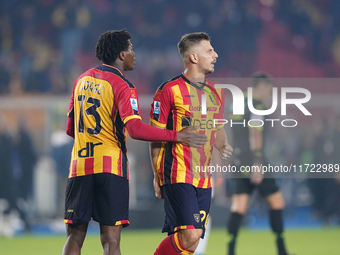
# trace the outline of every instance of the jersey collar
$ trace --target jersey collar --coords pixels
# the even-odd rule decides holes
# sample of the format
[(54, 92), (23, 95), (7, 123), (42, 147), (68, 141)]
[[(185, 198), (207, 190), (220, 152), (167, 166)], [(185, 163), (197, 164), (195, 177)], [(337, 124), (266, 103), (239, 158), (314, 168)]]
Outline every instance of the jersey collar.
[(184, 71), (181, 75), (184, 81), (190, 85), (198, 89), (202, 90), (203, 88), (207, 83), (206, 79), (205, 78), (203, 83), (197, 83), (190, 80), (184, 73)]
[(123, 77), (123, 73), (117, 68), (113, 66), (107, 64), (103, 64), (104, 66), (117, 70)]
[(181, 75), (181, 76), (185, 82), (194, 87), (200, 90), (202, 90), (204, 91), (212, 97), (215, 104), (216, 104), (215, 98), (213, 96), (209, 91), (204, 88), (205, 86), (209, 88), (217, 97), (221, 105), (222, 105), (222, 101), (216, 90), (213, 86), (209, 86), (207, 81), (205, 78), (203, 83), (197, 83), (190, 80), (183, 72)]

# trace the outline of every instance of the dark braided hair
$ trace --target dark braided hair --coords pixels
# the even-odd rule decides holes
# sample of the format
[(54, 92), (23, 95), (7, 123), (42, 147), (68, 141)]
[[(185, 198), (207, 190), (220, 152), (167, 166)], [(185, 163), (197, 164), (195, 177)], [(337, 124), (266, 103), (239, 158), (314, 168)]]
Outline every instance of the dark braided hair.
[(118, 57), (120, 53), (120, 52), (128, 50), (129, 44), (128, 40), (131, 39), (131, 34), (124, 29), (121, 30), (111, 30), (104, 33), (100, 36), (96, 45), (95, 52), (97, 59), (101, 61), (105, 64), (112, 64)]

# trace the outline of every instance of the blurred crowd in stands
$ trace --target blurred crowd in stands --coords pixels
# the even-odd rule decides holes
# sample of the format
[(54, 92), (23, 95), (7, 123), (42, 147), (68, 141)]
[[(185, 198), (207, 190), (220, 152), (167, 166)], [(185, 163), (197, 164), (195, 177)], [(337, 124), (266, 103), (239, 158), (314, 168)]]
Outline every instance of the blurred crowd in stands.
[(154, 89), (162, 82), (181, 72), (182, 64), (176, 49), (176, 45), (182, 35), (189, 32), (198, 31), (208, 32), (219, 55), (215, 76), (247, 77), (253, 72), (258, 40), (265, 22), (276, 20), (283, 22), (296, 37), (294, 43), (296, 47), (306, 48), (307, 57), (312, 61), (335, 61), (340, 63), (340, 20), (339, 15), (340, 5), (338, 0), (254, 0), (185, 0), (146, 0), (142, 1), (132, 0), (28, 0), (24, 1), (16, 0), (7, 1), (1, 0), (0, 5), (0, 94), (44, 93), (63, 94), (70, 92), (73, 83), (78, 74), (88, 68), (98, 64), (94, 56), (94, 49), (98, 36), (107, 30), (125, 28), (132, 33), (132, 42), (135, 47), (137, 63), (136, 70), (128, 76), (139, 88), (141, 94), (153, 93)]

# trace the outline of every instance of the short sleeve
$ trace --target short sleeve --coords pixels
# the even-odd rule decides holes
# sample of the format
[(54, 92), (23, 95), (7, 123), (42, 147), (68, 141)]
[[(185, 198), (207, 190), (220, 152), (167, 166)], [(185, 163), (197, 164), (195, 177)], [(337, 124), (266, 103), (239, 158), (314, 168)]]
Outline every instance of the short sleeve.
[(139, 102), (138, 93), (136, 88), (130, 84), (125, 83), (121, 86), (119, 90), (116, 91), (117, 95), (115, 95), (115, 99), (120, 116), (124, 123), (124, 124), (130, 120), (133, 119), (141, 119), (141, 116), (139, 108)]
[(165, 128), (167, 124), (169, 114), (171, 110), (171, 106), (173, 105), (173, 96), (172, 91), (170, 86), (163, 86), (162, 90), (159, 88), (156, 92), (154, 96), (153, 101), (151, 105), (150, 118), (151, 122), (155, 124), (160, 127)]

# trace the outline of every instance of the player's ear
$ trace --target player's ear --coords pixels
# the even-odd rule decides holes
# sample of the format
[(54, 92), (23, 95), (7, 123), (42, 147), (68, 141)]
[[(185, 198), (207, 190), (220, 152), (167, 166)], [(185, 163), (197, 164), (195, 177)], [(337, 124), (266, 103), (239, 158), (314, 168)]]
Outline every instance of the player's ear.
[(119, 59), (122, 61), (124, 61), (125, 57), (125, 51), (121, 51), (119, 55)]
[(191, 53), (189, 56), (189, 61), (193, 63), (197, 64), (198, 60), (198, 58), (196, 54), (195, 53)]

